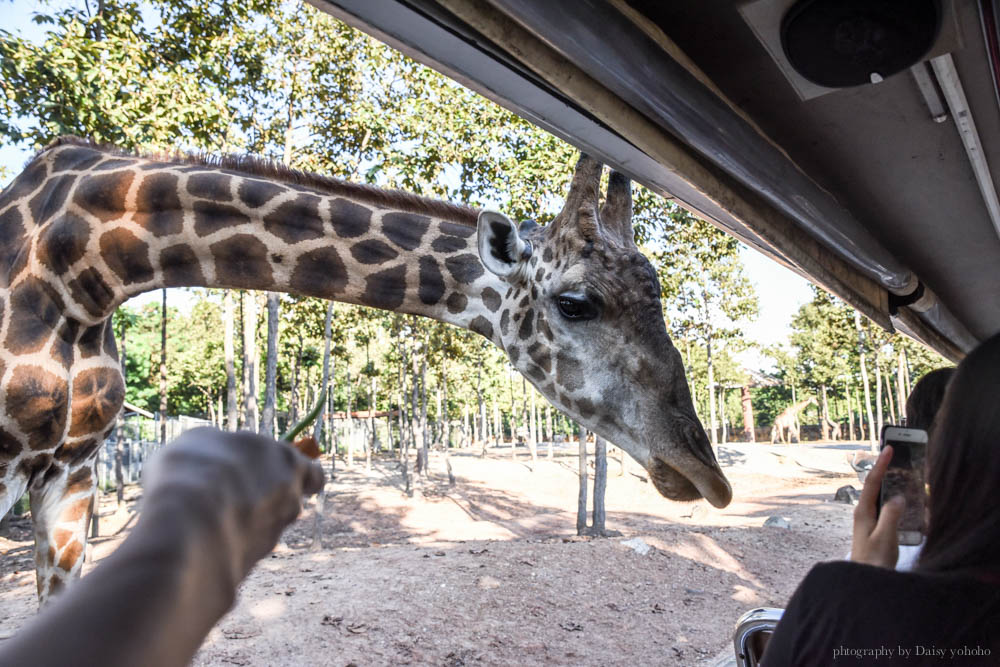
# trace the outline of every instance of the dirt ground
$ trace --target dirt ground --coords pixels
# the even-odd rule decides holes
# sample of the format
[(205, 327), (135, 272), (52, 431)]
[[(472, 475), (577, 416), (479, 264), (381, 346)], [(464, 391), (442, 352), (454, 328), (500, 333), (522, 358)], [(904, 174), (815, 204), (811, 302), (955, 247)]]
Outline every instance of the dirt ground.
[[(734, 488), (734, 503), (720, 511), (703, 502), (684, 504), (665, 500), (630, 467), (623, 473), (617, 459), (610, 460), (607, 496), (608, 527), (621, 537), (576, 538), (577, 459), (573, 450), (558, 450), (553, 461), (541, 455), (534, 467), (523, 447), (513, 462), (508, 449), (490, 451), (485, 459), (470, 451), (451, 454), (457, 484), (449, 486), (442, 454), (434, 454), (421, 498), (406, 497), (395, 461), (376, 461), (368, 472), (362, 461), (347, 471), (339, 460), (321, 515), (320, 544), (313, 543), (316, 507), (312, 501), (272, 555), (262, 561), (242, 586), (236, 606), (210, 633), (194, 665), (613, 665), (617, 664), (710, 665), (731, 651), (732, 626), (741, 613), (756, 606), (783, 606), (801, 578), (815, 562), (842, 557), (848, 550), (852, 507), (831, 500), (838, 486), (859, 484), (843, 457), (856, 446), (841, 443), (822, 445), (723, 445), (718, 455)], [(29, 522), (22, 519), (0, 543), (0, 637), (11, 636), (36, 610)], [(113, 493), (101, 500), (100, 527), (86, 570), (101, 562), (124, 538), (134, 521), (139, 488), (133, 488), (125, 508), (116, 512)], [(787, 518), (790, 528), (762, 526), (770, 516)], [(636, 538), (651, 547), (645, 555), (623, 543)]]

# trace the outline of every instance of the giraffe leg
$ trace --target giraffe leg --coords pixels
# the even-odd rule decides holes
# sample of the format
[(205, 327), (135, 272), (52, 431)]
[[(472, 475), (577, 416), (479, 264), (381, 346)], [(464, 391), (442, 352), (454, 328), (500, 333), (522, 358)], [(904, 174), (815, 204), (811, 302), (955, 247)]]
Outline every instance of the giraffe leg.
[(44, 606), (51, 597), (56, 594), (71, 580), (80, 576), (87, 542), (87, 530), (93, 511), (93, 503), (97, 480), (93, 457), (74, 466), (63, 467), (57, 474), (47, 478), (43, 484), (33, 485), (30, 496), (35, 538), (36, 581), (40, 607)]

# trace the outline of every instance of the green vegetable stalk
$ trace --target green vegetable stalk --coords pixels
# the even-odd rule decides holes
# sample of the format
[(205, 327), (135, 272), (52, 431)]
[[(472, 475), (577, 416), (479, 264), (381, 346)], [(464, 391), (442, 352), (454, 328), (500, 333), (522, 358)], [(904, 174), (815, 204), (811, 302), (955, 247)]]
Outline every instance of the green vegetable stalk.
[(291, 442), (305, 429), (315, 421), (320, 411), (326, 396), (326, 389), (321, 391), (315, 404), (307, 414), (297, 423), (293, 427), (280, 437), (280, 440)]

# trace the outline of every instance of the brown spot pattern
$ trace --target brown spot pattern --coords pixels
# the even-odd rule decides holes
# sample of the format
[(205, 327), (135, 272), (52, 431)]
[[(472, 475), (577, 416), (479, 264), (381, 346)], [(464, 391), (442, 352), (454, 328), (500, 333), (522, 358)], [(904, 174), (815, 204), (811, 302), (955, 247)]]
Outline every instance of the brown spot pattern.
[(457, 282), (464, 284), (472, 283), (484, 274), (484, 269), (480, 260), (475, 254), (467, 254), (445, 258), (445, 266)]
[(88, 268), (83, 271), (73, 280), (69, 284), (71, 295), (76, 302), (84, 306), (88, 313), (97, 318), (106, 316), (115, 299), (115, 294), (98, 270), (94, 268)]
[(64, 320), (53, 342), (51, 352), (51, 356), (66, 369), (71, 366), (74, 358), (74, 349), (79, 329), (79, 323), (71, 320)]
[(561, 351), (557, 353), (556, 362), (556, 380), (559, 385), (566, 390), (571, 392), (580, 389), (583, 385), (583, 371), (581, 363), (577, 360)]
[(323, 223), (318, 210), (320, 198), (314, 195), (301, 194), (293, 199), (285, 202), (263, 219), (265, 227), (268, 231), (290, 244), (297, 243), (306, 240), (323, 238), (324, 234)]
[(57, 460), (73, 465), (77, 465), (87, 460), (99, 448), (100, 440), (96, 438), (91, 438), (71, 443), (65, 443), (59, 446), (54, 453)]
[(383, 215), (382, 220), (382, 228), (385, 235), (394, 243), (405, 250), (413, 250), (419, 246), (424, 234), (428, 231), (430, 224), (430, 217), (407, 213), (391, 212)]
[(91, 468), (86, 466), (77, 469), (70, 474), (66, 482), (66, 488), (64, 492), (64, 498), (91, 490), (93, 483), (93, 477)]
[(99, 244), (101, 255), (109, 269), (121, 280), (124, 285), (147, 282), (153, 279), (154, 271), (150, 261), (148, 244), (143, 241), (126, 228), (118, 228), (107, 231), (100, 237)]
[(62, 436), (65, 429), (67, 416), (67, 381), (34, 365), (16, 367), (7, 386), (7, 414), (28, 437), (28, 444), (31, 449), (37, 450), (52, 447)]
[(12, 353), (16, 355), (28, 354), (40, 350), (60, 320), (64, 305), (57, 293), (46, 283), (35, 277), (29, 277), (15, 287), (10, 296), (10, 308), (19, 315), (10, 319), (5, 343), (5, 347)]
[(217, 202), (226, 202), (232, 199), (230, 187), (231, 181), (231, 176), (223, 174), (207, 173), (194, 173), (187, 179), (187, 190), (191, 195)]
[(532, 336), (533, 330), (533, 317), (534, 313), (533, 309), (528, 309), (524, 319), (521, 323), (519, 330), (518, 335), (521, 340), (525, 340)]
[(483, 316), (479, 315), (470, 322), (469, 329), (472, 331), (492, 340), (493, 336), (493, 327), (491, 322)]
[(369, 265), (374, 265), (383, 264), (397, 258), (399, 253), (387, 244), (377, 239), (369, 239), (353, 245), (350, 251), (355, 260), (362, 264)]
[(199, 261), (193, 250), (185, 244), (177, 244), (164, 249), (160, 255), (159, 261), (163, 276), (164, 284), (169, 287), (178, 286), (193, 286), (204, 285), (206, 281)]
[(244, 179), (240, 184), (238, 188), (238, 194), (241, 200), (248, 206), (252, 208), (257, 208), (263, 205), (281, 193), (285, 191), (285, 188), (269, 182), (250, 179)]
[[(453, 292), (446, 301), (446, 305), (449, 312), (456, 314), (464, 311), (467, 305), (468, 301), (467, 297), (463, 294), (458, 292)], [(492, 332), (492, 326), (490, 328)]]
[(0, 461), (5, 463), (11, 460), (23, 451), (23, 446), (19, 440), (5, 430), (0, 427)]
[(290, 280), (291, 288), (299, 293), (313, 296), (328, 297), (343, 290), (348, 280), (347, 272), (343, 263), (335, 249), (331, 247), (324, 247), (315, 249), (305, 253), (298, 259)]
[(419, 285), (418, 294), (421, 302), (427, 305), (432, 305), (438, 303), (443, 296), (445, 291), (445, 286), (443, 277), (437, 261), (433, 257), (427, 256), (421, 256), (419, 260)]
[(134, 177), (133, 171), (122, 171), (113, 173), (83, 176), (74, 191), (74, 202), (81, 207), (104, 222), (119, 218), (126, 210), (126, 196)]
[(86, 514), (90, 512), (91, 504), (90, 498), (81, 498), (73, 503), (60, 517), (62, 521), (75, 521), (81, 518)]
[(539, 342), (535, 342), (527, 348), (527, 353), (535, 363), (547, 373), (551, 372), (551, 355), (548, 347)]
[(447, 235), (440, 235), (432, 243), (431, 247), (436, 252), (449, 254), (465, 249), (468, 245), (466, 240), (458, 237)]
[(36, 225), (42, 225), (52, 216), (62, 209), (70, 188), (77, 177), (70, 175), (49, 178), (40, 192), (30, 199), (28, 203), (33, 220)]
[(70, 572), (80, 559), (82, 554), (82, 544), (78, 541), (74, 541), (67, 546), (62, 555), (59, 562), (58, 567), (68, 573)]
[(220, 230), (226, 229), (251, 222), (249, 216), (233, 206), (212, 201), (196, 201), (193, 205), (195, 224), (195, 233), (202, 238)]
[(239, 234), (212, 244), (210, 250), (215, 261), (216, 277), (220, 286), (249, 288), (250, 289), (265, 289), (272, 286), (272, 272), (268, 257), (267, 247), (255, 236), (248, 234)]
[(356, 238), (366, 233), (371, 225), (371, 210), (343, 198), (337, 198), (330, 205), (330, 213), (333, 226), (337, 234), (343, 238)]
[(72, 170), (81, 170), (89, 168), (101, 159), (105, 154), (87, 147), (66, 147), (56, 152), (52, 162), (53, 168), (53, 172)]
[(496, 312), (501, 304), (501, 297), (497, 291), (490, 287), (485, 287), (481, 293), (481, 298), (484, 304), (492, 312)]
[(133, 216), (134, 221), (157, 237), (180, 233), (183, 225), (183, 214), (179, 197), (177, 176), (167, 172), (147, 174), (140, 184), (136, 198), (136, 211)]
[(66, 272), (70, 265), (83, 257), (90, 234), (90, 225), (79, 216), (67, 212), (46, 226), (41, 230), (36, 248), (38, 259), (48, 268), (55, 273), (60, 275)]
[(81, 355), (84, 359), (96, 356), (101, 353), (101, 337), (104, 324), (99, 324), (94, 326), (85, 328), (77, 344), (77, 348)]
[(12, 206), (0, 214), (0, 288), (9, 286), (8, 275), (9, 268), (13, 263), (19, 252), (23, 249), (25, 232), (22, 217), (17, 208)]
[(362, 298), (363, 302), (367, 305), (388, 310), (394, 310), (403, 304), (406, 291), (406, 283), (405, 279), (406, 265), (401, 265), (376, 273), (366, 278), (366, 288)]
[(98, 432), (114, 420), (120, 410), (124, 396), (124, 386), (121, 373), (117, 368), (100, 367), (86, 370), (77, 375), (73, 381), (73, 396), (69, 437), (79, 437)]

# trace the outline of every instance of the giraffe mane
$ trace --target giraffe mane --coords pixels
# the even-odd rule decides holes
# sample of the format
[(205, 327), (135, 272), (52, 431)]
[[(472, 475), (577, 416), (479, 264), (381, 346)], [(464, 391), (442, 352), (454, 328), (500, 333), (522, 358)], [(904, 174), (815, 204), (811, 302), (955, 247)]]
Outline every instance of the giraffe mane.
[(153, 152), (129, 151), (110, 144), (95, 142), (88, 139), (70, 135), (59, 137), (36, 153), (29, 163), (33, 162), (41, 155), (59, 146), (68, 145), (88, 147), (114, 156), (131, 157), (162, 162), (190, 164), (235, 171), (247, 176), (256, 176), (280, 182), (312, 188), (332, 195), (349, 197), (378, 207), (395, 209), (417, 214), (423, 214), (471, 227), (476, 227), (479, 212), (476, 208), (416, 195), (399, 190), (383, 189), (371, 185), (355, 183), (324, 175), (291, 168), (269, 159), (247, 154), (231, 154), (191, 153), (178, 150)]

